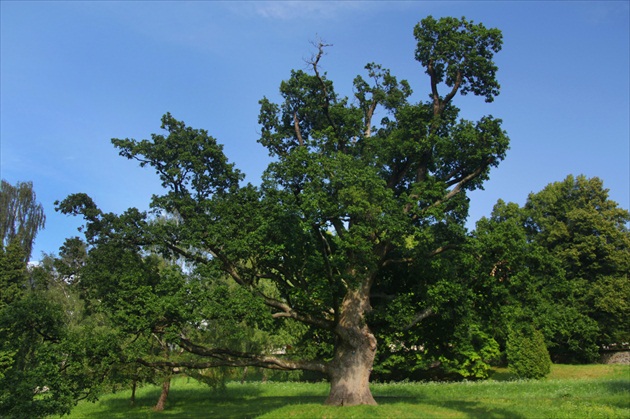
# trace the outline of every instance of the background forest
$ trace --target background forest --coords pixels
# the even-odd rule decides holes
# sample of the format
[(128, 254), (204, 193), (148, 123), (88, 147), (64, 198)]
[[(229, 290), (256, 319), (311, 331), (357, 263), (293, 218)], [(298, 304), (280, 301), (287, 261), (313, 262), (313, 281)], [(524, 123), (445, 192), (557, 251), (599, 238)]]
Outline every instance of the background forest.
[[(176, 317), (196, 315), (198, 335), (206, 342), (256, 353), (314, 354), (326, 350), (317, 334), (297, 325), (271, 326), (262, 303), (220, 277), (210, 284), (186, 266), (156, 254), (90, 246), (78, 238), (67, 239), (58, 256), (48, 255), (39, 266), (27, 266), (27, 247), (44, 220), (30, 183), (2, 184), (2, 214), (13, 214), (17, 218), (2, 220), (0, 343), (1, 411), (20, 417), (40, 417), (67, 412), (81, 399), (95, 400), (100, 393), (123, 387), (134, 388), (145, 383), (166, 384), (173, 374), (185, 373), (214, 387), (223, 385), (225, 380), (246, 378), (248, 369), (219, 367), (207, 369), (174, 368), (163, 362), (158, 368), (154, 361), (176, 359), (183, 365), (200, 361), (169, 343), (169, 322)], [(378, 351), (372, 378), (378, 381), (430, 379), (485, 378), (490, 365), (505, 365), (510, 359), (510, 345), (523, 345), (522, 339), (539, 331), (544, 339), (533, 346), (532, 353), (550, 357), (556, 363), (597, 363), (604, 348), (627, 343), (630, 293), (628, 279), (629, 250), (628, 213), (609, 199), (600, 179), (568, 176), (564, 181), (552, 183), (542, 191), (530, 195), (524, 208), (512, 203), (498, 202), (491, 216), (480, 221), (457, 253), (445, 263), (449, 288), (426, 318), (421, 320), (404, 298), (393, 301), (378, 315), (394, 317), (405, 327), (379, 327), (378, 317), (374, 320), (376, 336), (383, 349)], [(519, 351), (513, 349), (517, 367), (511, 369), (525, 377), (544, 377), (545, 365), (519, 360)], [(317, 379), (322, 376), (292, 373), (292, 378)]]

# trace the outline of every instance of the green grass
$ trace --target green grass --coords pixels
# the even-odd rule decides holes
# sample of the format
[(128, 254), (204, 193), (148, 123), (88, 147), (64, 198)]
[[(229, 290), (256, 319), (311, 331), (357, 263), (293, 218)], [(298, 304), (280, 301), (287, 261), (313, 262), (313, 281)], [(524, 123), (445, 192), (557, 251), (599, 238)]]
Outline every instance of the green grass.
[(179, 378), (173, 381), (166, 410), (160, 414), (151, 410), (159, 395), (159, 387), (148, 386), (138, 390), (134, 408), (129, 405), (130, 392), (126, 391), (103, 396), (96, 404), (85, 402), (79, 404), (73, 411), (69, 418), (248, 418), (252, 417), (275, 418), (493, 418), (630, 418), (630, 366), (612, 365), (588, 365), (580, 366), (554, 365), (550, 377), (541, 381), (516, 381), (505, 369), (496, 369), (490, 380), (478, 382), (442, 383), (406, 383), (372, 384), (372, 392), (379, 406), (335, 407), (321, 406), (328, 392), (328, 383), (229, 383), (225, 391), (215, 391), (188, 378)]

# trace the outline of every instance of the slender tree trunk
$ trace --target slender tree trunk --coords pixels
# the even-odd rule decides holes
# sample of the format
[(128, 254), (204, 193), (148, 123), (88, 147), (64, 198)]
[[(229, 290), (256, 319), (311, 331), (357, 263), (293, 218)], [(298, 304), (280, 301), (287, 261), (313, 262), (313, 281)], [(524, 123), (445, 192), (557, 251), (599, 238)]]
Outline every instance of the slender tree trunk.
[(132, 390), (130, 402), (131, 406), (134, 406), (135, 404), (135, 400), (137, 384), (137, 380), (134, 379), (132, 382)]
[(245, 383), (247, 374), (248, 368), (246, 365), (243, 370), (243, 372), (241, 380), (241, 384), (243, 384)]
[(369, 380), (372, 369), (376, 351), (377, 343), (376, 339), (365, 322), (365, 313), (369, 308), (369, 298), (366, 290), (348, 291), (342, 304), (342, 312), (339, 323), (335, 331), (338, 339), (333, 360), (329, 364), (328, 373), (331, 384), (330, 392), (325, 404), (340, 406), (365, 405), (377, 405), (369, 389)]
[(156, 411), (163, 411), (166, 403), (170, 388), (171, 377), (167, 377), (164, 381), (162, 385), (162, 390), (159, 398), (156, 405), (154, 406), (153, 410)]

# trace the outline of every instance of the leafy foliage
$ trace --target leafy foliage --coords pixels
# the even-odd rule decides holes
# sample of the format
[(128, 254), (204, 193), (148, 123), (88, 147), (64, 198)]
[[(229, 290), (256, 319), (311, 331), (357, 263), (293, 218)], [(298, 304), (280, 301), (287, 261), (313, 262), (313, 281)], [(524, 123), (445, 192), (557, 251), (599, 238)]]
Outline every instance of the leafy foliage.
[(630, 273), (630, 232), (628, 228), (630, 213), (608, 198), (608, 192), (600, 179), (568, 176), (564, 181), (552, 183), (537, 194), (530, 195), (524, 209), (529, 214), (526, 225), (530, 237), (557, 258), (565, 273), (570, 289), (565, 290), (573, 306), (596, 322), (599, 329), (598, 342), (602, 344), (628, 341), (630, 337), (630, 284), (628, 280)]
[[(333, 383), (329, 404), (373, 404), (368, 382), (377, 345), (370, 321), (376, 334), (401, 333), (406, 337), (420, 331), (422, 312), (441, 317), (442, 324), (462, 314), (451, 308), (453, 301), (465, 301), (468, 293), (449, 263), (458, 257), (447, 255), (464, 242), (468, 200), (465, 192), (480, 188), (490, 172), (505, 156), (509, 141), (498, 119), (488, 115), (475, 122), (460, 119), (453, 101), (457, 92), (484, 96), (488, 102), (499, 93), (493, 54), (501, 49), (501, 32), (465, 20), (428, 18), (416, 26), (417, 59), (429, 75), (431, 101), (410, 102), (411, 86), (376, 63), (366, 65), (368, 81), (358, 75), (354, 80), (355, 99), (340, 96), (319, 65), (326, 45), (322, 43), (309, 63), (312, 71), (296, 70), (280, 86), (281, 101), (260, 100), (261, 143), (273, 158), (258, 187), (242, 184), (242, 175), (225, 156), (219, 143), (204, 130), (194, 129), (166, 114), (161, 120), (165, 135), (153, 134), (150, 140), (112, 139), (122, 156), (154, 168), (167, 191), (152, 198), (152, 215), (131, 209), (120, 215), (102, 213), (86, 194), (71, 195), (57, 206), (61, 212), (83, 216), (94, 271), (88, 264), (82, 281), (91, 279), (102, 304), (128, 331), (145, 329), (188, 353), (170, 362), (154, 360), (151, 365), (252, 365), (285, 370), (304, 369), (327, 374)], [(254, 329), (277, 333), (285, 327), (300, 333), (291, 339), (297, 348), (276, 355), (265, 345), (240, 350), (226, 337), (235, 332), (231, 324), (246, 324)], [(156, 254), (165, 260), (185, 260), (191, 276), (164, 269), (150, 254)], [(464, 358), (488, 345), (474, 346), (479, 333), (460, 333), (472, 345), (458, 353)], [(390, 301), (404, 303), (408, 323), (396, 323), (400, 317), (387, 308)], [(474, 364), (454, 367), (482, 375)], [(429, 345), (430, 336), (424, 333), (417, 343)], [(439, 95), (443, 82), (451, 89), (446, 96)], [(382, 109), (386, 116), (375, 122), (376, 109)], [(438, 347), (447, 347), (446, 333)], [(193, 362), (184, 358), (193, 355), (201, 358)], [(353, 378), (353, 384), (339, 384)], [(231, 286), (222, 286), (227, 277)]]
[(488, 29), (482, 24), (475, 24), (471, 21), (449, 17), (436, 20), (432, 16), (423, 20), (422, 25), (415, 26), (414, 35), (419, 41), (416, 51), (416, 59), (422, 63), (427, 69), (427, 73), (439, 83), (443, 82), (449, 87), (454, 88), (459, 87), (462, 94), (472, 93), (479, 96), (484, 96), (487, 102), (493, 101), (494, 96), (498, 95), (500, 86), (496, 79), (497, 67), (492, 60), (493, 54), (500, 51), (502, 44), (502, 33), (497, 29)]
[(0, 300), (0, 410), (4, 416), (34, 418), (67, 413), (81, 398), (93, 399), (104, 376), (115, 359), (115, 339), (105, 330), (82, 318), (81, 305), (63, 280), (56, 278), (50, 269), (49, 258), (44, 259), (42, 266), (27, 269), (24, 259), (24, 250), (16, 241), (5, 248), (0, 248), (0, 271), (2, 278)]
[(22, 246), (25, 251), (25, 261), (30, 257), (33, 242), (39, 230), (43, 228), (45, 224), (45, 217), (42, 205), (36, 201), (36, 196), (33, 190), (32, 182), (19, 182), (14, 186), (2, 179), (0, 191), (0, 236), (2, 246), (7, 247), (11, 242), (16, 241)]
[(557, 362), (591, 362), (597, 359), (600, 346), (628, 340), (628, 301), (630, 294), (628, 287), (628, 264), (630, 260), (630, 235), (625, 224), (630, 220), (630, 214), (608, 198), (600, 179), (568, 176), (564, 181), (550, 184), (540, 192), (530, 195), (524, 208), (512, 203), (497, 202), (491, 218), (479, 220), (470, 252), (477, 255), (474, 286), (480, 312), (493, 336), (504, 346), (507, 339), (505, 332), (511, 325), (522, 322), (534, 324), (543, 334), (552, 357)]
[(544, 336), (541, 332), (531, 327), (521, 327), (518, 329), (512, 330), (508, 337), (506, 351), (510, 370), (520, 378), (539, 379), (543, 378), (549, 374), (551, 370), (551, 360), (545, 344)]

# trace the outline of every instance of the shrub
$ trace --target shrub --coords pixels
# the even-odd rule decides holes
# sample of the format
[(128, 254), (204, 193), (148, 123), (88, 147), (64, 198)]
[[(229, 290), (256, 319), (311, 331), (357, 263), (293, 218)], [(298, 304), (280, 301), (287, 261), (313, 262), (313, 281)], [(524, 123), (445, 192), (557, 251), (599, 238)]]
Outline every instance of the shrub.
[(447, 356), (440, 356), (441, 367), (447, 373), (453, 373), (468, 379), (483, 379), (488, 378), (488, 374), (490, 370), (491, 364), (499, 359), (501, 355), (499, 345), (496, 340), (486, 333), (480, 330), (479, 326), (475, 325), (471, 325), (465, 328), (466, 332), (459, 342), (455, 345)]
[(520, 378), (541, 379), (548, 375), (551, 369), (551, 359), (544, 340), (543, 334), (538, 330), (530, 326), (526, 326), (510, 331), (506, 346), (509, 370)]

